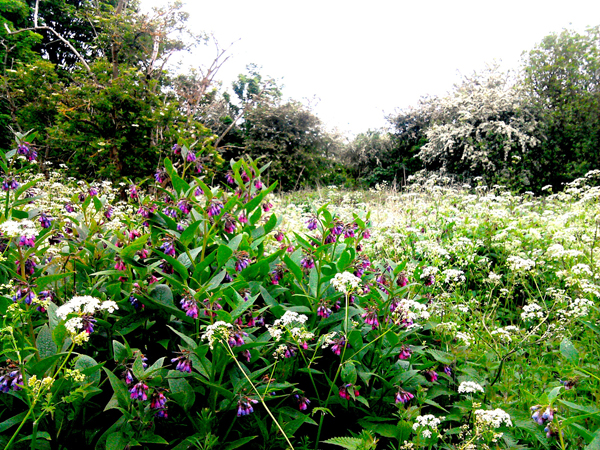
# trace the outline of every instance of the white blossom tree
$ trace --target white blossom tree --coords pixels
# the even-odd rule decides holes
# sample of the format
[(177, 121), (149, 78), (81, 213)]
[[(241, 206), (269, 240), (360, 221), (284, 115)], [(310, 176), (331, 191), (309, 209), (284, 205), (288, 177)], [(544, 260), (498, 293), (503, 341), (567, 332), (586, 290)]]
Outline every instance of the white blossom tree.
[(428, 168), (442, 169), (452, 173), (472, 175), (487, 175), (498, 180), (498, 175), (506, 179), (518, 175), (526, 185), (527, 163), (526, 159), (531, 149), (540, 142), (536, 135), (537, 123), (528, 102), (526, 95), (517, 78), (508, 73), (501, 72), (496, 64), (482, 72), (464, 78), (462, 84), (455, 86), (455, 90), (444, 98), (431, 98), (422, 106), (430, 116), (430, 124), (426, 131), (428, 143), (422, 147), (418, 155)]

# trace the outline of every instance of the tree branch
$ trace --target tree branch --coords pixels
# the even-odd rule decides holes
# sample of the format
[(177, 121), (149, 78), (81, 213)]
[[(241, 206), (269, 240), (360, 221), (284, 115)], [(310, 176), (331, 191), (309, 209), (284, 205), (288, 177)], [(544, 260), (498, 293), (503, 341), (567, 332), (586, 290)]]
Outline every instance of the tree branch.
[[(97, 83), (97, 79), (89, 66), (83, 57), (75, 48), (72, 44), (59, 33), (51, 27), (47, 26), (37, 26), (11, 31), (6, 23), (3, 24), (9, 35), (15, 35), (27, 31), (37, 31), (46, 30), (51, 32), (73, 52), (79, 60), (96, 83)], [(36, 17), (35, 23), (37, 23), (37, 15)]]

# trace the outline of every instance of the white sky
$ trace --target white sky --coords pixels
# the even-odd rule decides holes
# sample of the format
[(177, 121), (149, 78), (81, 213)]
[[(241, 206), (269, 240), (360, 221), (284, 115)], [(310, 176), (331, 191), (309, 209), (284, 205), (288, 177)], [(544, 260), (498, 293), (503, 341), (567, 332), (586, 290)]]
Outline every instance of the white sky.
[[(546, 35), (568, 28), (583, 32), (586, 27), (600, 24), (600, 0), (362, 0), (215, 0), (209, 1), (183, 0), (185, 10), (190, 13), (189, 24), (193, 30), (213, 32), (222, 48), (239, 39), (230, 50), (231, 56), (218, 75), (226, 88), (250, 62), (262, 67), (261, 73), (282, 81), (284, 95), (310, 104), (328, 128), (354, 134), (368, 129), (386, 126), (385, 115), (414, 104), (423, 95), (444, 95), (460, 78), (460, 74), (470, 74), (496, 59), (506, 67), (518, 67), (523, 51), (531, 50)], [(214, 56), (214, 49), (207, 48), (185, 60), (193, 65), (207, 64)], [(142, 7), (165, 5), (167, 0), (141, 0)]]

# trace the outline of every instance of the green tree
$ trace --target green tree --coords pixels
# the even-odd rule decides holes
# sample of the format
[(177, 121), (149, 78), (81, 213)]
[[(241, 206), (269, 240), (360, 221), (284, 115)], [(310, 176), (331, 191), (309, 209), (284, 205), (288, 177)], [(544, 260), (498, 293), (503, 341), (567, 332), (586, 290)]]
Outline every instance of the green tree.
[(581, 34), (568, 30), (547, 36), (524, 57), (525, 83), (532, 101), (541, 120), (542, 131), (545, 138), (535, 156), (539, 163), (538, 176), (541, 184), (551, 184), (560, 189), (561, 184), (583, 175), (589, 170), (598, 168), (600, 157), (600, 27), (594, 27)]

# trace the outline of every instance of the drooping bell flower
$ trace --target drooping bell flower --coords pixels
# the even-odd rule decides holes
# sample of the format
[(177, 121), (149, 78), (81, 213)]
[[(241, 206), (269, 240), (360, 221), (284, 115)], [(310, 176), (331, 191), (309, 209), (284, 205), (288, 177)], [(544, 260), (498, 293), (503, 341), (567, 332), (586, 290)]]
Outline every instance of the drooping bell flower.
[(410, 358), (412, 354), (412, 350), (409, 347), (402, 345), (398, 358), (401, 360), (409, 359)]
[(427, 381), (432, 382), (433, 382), (437, 381), (438, 377), (438, 373), (431, 369), (430, 369), (423, 371), (423, 374), (427, 380)]
[(353, 391), (354, 397), (360, 396), (360, 392), (352, 386), (354, 385), (349, 383), (344, 385), (340, 387), (339, 392), (340, 397), (345, 398), (343, 399), (349, 400), (353, 399), (352, 393)]
[(413, 394), (404, 390), (400, 388), (395, 397), (395, 399), (396, 403), (400, 403), (404, 404), (414, 398)]
[(299, 410), (303, 411), (307, 410), (309, 404), (311, 403), (309, 399), (302, 395), (295, 394), (295, 397), (298, 402)]
[(130, 389), (131, 399), (135, 400), (146, 401), (148, 398), (147, 394), (148, 388), (148, 386), (146, 385), (141, 381), (136, 384)]
[(192, 362), (189, 356), (189, 352), (187, 352), (187, 354), (184, 352), (178, 357), (171, 359), (172, 364), (173, 363), (177, 363), (176, 368), (178, 371), (186, 373), (191, 373), (192, 371)]
[(258, 403), (258, 401), (254, 399), (252, 399), (246, 396), (240, 398), (238, 402), (237, 416), (239, 417), (248, 415), (254, 411), (252, 404), (254, 404)]
[(220, 201), (216, 199), (212, 199), (208, 208), (208, 214), (210, 217), (214, 217), (219, 215), (224, 207), (223, 203)]

